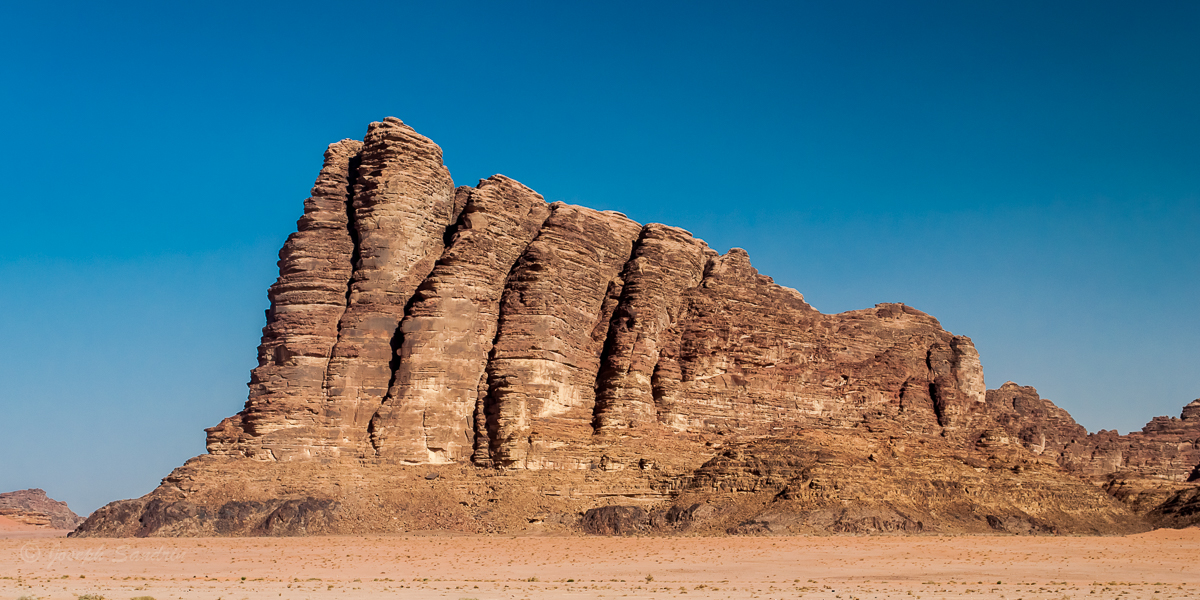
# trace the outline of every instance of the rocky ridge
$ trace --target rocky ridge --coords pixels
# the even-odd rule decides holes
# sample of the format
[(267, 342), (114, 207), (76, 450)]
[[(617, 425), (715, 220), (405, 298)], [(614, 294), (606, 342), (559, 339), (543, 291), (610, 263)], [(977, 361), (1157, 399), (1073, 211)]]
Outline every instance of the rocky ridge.
[[(980, 358), (969, 338), (946, 332), (935, 318), (901, 303), (827, 316), (808, 305), (801, 294), (759, 273), (740, 248), (721, 255), (684, 230), (659, 224), (639, 225), (623, 215), (555, 202), (500, 174), (456, 190), (437, 145), (394, 117), (370, 125), (364, 140), (332, 143), (303, 215), (283, 248), (246, 408), (208, 431), (208, 453), (181, 466), (148, 496), (102, 507), (76, 535), (244, 535), (358, 532), (445, 528), (473, 531), (592, 527), (599, 531), (696, 531), (740, 533), (990, 531), (1116, 533), (1169, 522), (1195, 503), (1187, 481), (1199, 464), (1196, 402), (1178, 419), (1157, 419), (1140, 434), (1088, 433), (1064, 411), (1014, 383), (986, 391)], [(1120, 481), (1169, 481), (1172, 496), (1148, 495), (1144, 484), (1122, 497)]]
[(40, 527), (63, 530), (73, 530), (86, 520), (69, 509), (67, 503), (49, 498), (43, 489), (34, 488), (4, 493), (0, 493), (0, 515), (17, 522)]

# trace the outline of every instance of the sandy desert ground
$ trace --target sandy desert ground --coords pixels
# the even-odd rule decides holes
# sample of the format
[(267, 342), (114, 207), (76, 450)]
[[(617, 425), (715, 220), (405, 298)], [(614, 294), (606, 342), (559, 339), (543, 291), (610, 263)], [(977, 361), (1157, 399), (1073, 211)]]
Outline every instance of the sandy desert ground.
[(1017, 537), (1007, 536), (651, 538), (611, 538), (525, 535), (480, 537), (442, 534), (354, 537), (153, 539), (65, 539), (62, 532), (31, 532), (10, 527), (0, 533), (0, 600), (27, 597), (73, 600), (83, 594), (98, 594), (110, 600), (140, 597), (220, 600), (259, 599), (435, 598), (464, 599), (614, 598), (750, 598), (933, 599), (1200, 598), (1200, 528), (1165, 530), (1125, 537)]
[[(0, 537), (10, 537), (17, 534), (28, 532), (37, 532), (44, 530), (38, 527), (19, 522), (5, 516), (0, 516)], [(59, 532), (53, 531), (48, 531), (45, 535), (59, 535)]]

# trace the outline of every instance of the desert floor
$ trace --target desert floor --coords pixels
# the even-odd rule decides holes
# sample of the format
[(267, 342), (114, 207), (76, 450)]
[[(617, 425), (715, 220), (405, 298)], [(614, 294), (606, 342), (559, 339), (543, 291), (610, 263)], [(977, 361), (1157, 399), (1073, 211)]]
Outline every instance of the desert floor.
[(1120, 537), (925, 536), (678, 538), (616, 538), (548, 536), (457, 536), (444, 534), (348, 537), (150, 539), (64, 539), (61, 532), (0, 531), (0, 600), (30, 597), (73, 600), (83, 594), (97, 594), (112, 600), (140, 597), (222, 600), (285, 598), (306, 599), (390, 598), (509, 599), (562, 598), (744, 598), (941, 599), (1200, 598), (1200, 527)]

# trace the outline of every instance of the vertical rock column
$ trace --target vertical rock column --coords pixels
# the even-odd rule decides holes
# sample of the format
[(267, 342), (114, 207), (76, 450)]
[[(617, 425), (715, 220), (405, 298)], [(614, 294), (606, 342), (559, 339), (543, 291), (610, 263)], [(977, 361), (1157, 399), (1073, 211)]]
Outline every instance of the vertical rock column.
[(325, 378), (328, 401), (325, 415), (327, 434), (343, 453), (367, 454), (367, 424), (387, 392), (392, 376), (393, 341), (409, 300), (443, 251), (445, 233), (453, 218), (455, 192), (450, 174), (442, 162), (441, 148), (399, 120), (391, 117), (371, 124), (366, 135), (358, 177), (354, 187), (353, 217), (357, 246), (357, 258), (346, 309)]
[(344, 140), (328, 146), (323, 167), (305, 204), (304, 214), (279, 253), (279, 278), (267, 291), (271, 303), (258, 352), (258, 367), (252, 370), (248, 402), (243, 412), (208, 430), (209, 453), (284, 460), (318, 453), (315, 424), (324, 399), (323, 382), (330, 353), (337, 339), (337, 324), (345, 309), (347, 284), (351, 276), (354, 244), (349, 231), (347, 208), (362, 143), (354, 140)]
[(401, 326), (402, 340), (394, 382), (386, 400), (370, 423), (371, 438), (379, 456), (411, 463), (445, 463), (471, 457), (475, 431), (472, 419), (496, 329), (500, 300), (507, 276), (548, 217), (550, 209), (541, 196), (512, 179), (498, 175), (482, 181), (470, 194), (452, 241), (425, 282), (421, 285)]
[(752, 435), (770, 434), (784, 422), (799, 424), (815, 420), (807, 408), (823, 401), (817, 395), (805, 394), (806, 369), (819, 355), (817, 329), (821, 328), (821, 314), (807, 304), (799, 292), (779, 285), (753, 268), (747, 251), (733, 247), (726, 255), (709, 259), (700, 285), (685, 292), (684, 317), (659, 337), (660, 356), (651, 381), (658, 422), (680, 432), (716, 432)]
[(948, 344), (938, 342), (930, 348), (927, 359), (932, 381), (931, 394), (939, 423), (947, 433), (967, 435), (981, 427), (994, 424), (987, 415), (986, 390), (979, 355), (969, 337), (953, 335)]
[(657, 417), (652, 388), (652, 379), (660, 357), (660, 337), (669, 337), (681, 313), (683, 292), (698, 285), (702, 279), (706, 262), (715, 253), (685, 230), (658, 224), (651, 224), (644, 227), (634, 249), (633, 257), (624, 268), (622, 278), (625, 282), (619, 303), (611, 321), (605, 353), (596, 386), (597, 391), (594, 424), (598, 434), (656, 422)]
[[(477, 415), (486, 413), (487, 435), (476, 440), (476, 463), (523, 468), (574, 468), (584, 463), (556, 450), (586, 444), (591, 435), (596, 381), (605, 334), (613, 306), (604, 307), (610, 289), (619, 294), (619, 274), (642, 227), (623, 215), (556, 203), (548, 220), (518, 262), (509, 278), (500, 306), (500, 318), (492, 357), (488, 364), (488, 385), (486, 399)], [(593, 335), (599, 326), (601, 335)]]

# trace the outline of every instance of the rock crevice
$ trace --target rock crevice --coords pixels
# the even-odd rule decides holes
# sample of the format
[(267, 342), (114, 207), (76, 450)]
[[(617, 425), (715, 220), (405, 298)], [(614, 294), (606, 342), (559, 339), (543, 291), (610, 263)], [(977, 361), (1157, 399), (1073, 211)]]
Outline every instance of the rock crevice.
[[(438, 146), (398, 119), (371, 123), (363, 140), (331, 144), (296, 231), (284, 245), (245, 409), (208, 430), (208, 455), (188, 461), (149, 496), (98, 510), (81, 535), (250, 535), (390, 531), (400, 523), (433, 523), (378, 513), (381, 493), (404, 489), (395, 510), (410, 510), (420, 498), (488, 531), (588, 517), (583, 529), (632, 531), (689, 530), (731, 533), (918, 531), (1109, 532), (1140, 530), (1149, 522), (1176, 526), (1194, 521), (1200, 463), (1200, 400), (1187, 405), (1179, 418), (1158, 417), (1138, 433), (1088, 432), (1033, 389), (1011, 383), (986, 391), (980, 357), (970, 338), (948, 332), (932, 316), (898, 302), (828, 316), (754, 268), (747, 252), (736, 247), (721, 255), (683, 229), (545, 199), (514, 179), (498, 175), (456, 189)], [(646, 502), (647, 510), (605, 509), (617, 500)]]

